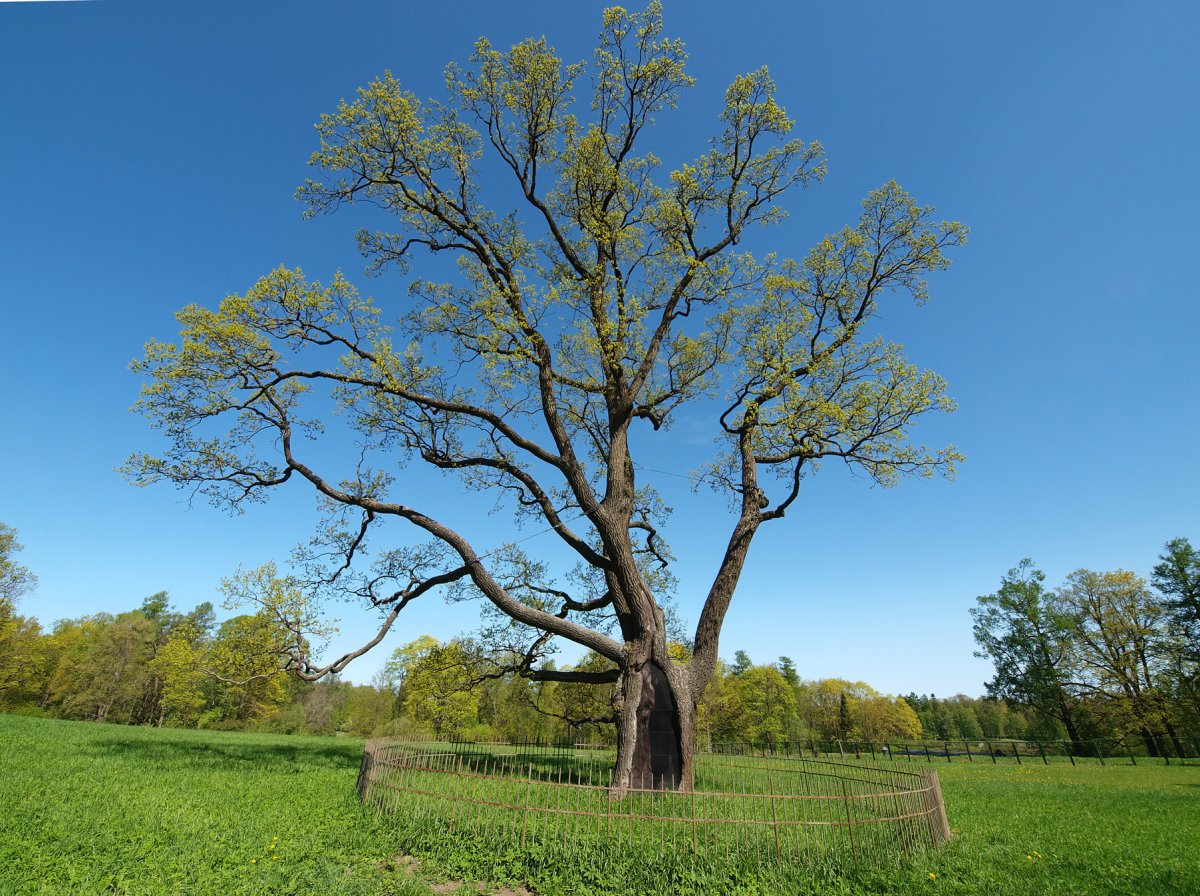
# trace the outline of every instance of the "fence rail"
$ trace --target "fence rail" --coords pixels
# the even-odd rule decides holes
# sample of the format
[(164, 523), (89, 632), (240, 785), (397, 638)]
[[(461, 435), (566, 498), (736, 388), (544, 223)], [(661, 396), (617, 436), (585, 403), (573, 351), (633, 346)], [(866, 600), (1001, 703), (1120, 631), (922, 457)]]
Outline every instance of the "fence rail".
[(605, 862), (637, 855), (646, 861), (697, 868), (793, 867), (817, 864), (886, 864), (899, 855), (943, 845), (951, 836), (936, 770), (925, 767), (906, 767), (885, 761), (845, 761), (793, 756), (710, 753), (696, 755), (695, 788), (686, 792), (636, 787), (619, 795), (612, 787), (613, 751), (604, 749), (549, 747), (534, 745), (427, 744), (372, 740), (365, 749), (357, 787), (363, 801), (395, 816), (407, 839), (433, 851), (467, 840), (501, 852), (537, 855), (540, 860)]
[(814, 757), (865, 758), (887, 761), (905, 760), (930, 762), (991, 762), (1010, 761), (1018, 763), (1029, 760), (1048, 764), (1052, 761), (1079, 763), (1163, 763), (1200, 764), (1200, 739), (1185, 737), (1159, 738), (1096, 738), (1075, 740), (1020, 740), (991, 738), (896, 741), (859, 741), (821, 740), (750, 747), (740, 744), (712, 746), (714, 752), (739, 752), (749, 749), (778, 753), (783, 755), (800, 754)]

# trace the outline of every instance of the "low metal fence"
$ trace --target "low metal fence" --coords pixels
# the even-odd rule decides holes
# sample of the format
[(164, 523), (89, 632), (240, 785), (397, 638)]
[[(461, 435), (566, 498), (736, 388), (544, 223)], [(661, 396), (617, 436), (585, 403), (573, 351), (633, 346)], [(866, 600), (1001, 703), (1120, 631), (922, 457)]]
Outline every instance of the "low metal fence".
[(365, 749), (357, 787), (363, 801), (395, 816), (409, 837), (436, 851), (440, 842), (462, 844), (463, 838), (501, 852), (537, 855), (541, 860), (602, 862), (635, 854), (645, 861), (676, 861), (709, 869), (801, 867), (822, 864), (887, 864), (900, 855), (940, 846), (951, 837), (937, 773), (929, 767), (906, 767), (885, 761), (845, 761), (794, 756), (713, 753), (696, 755), (694, 787), (688, 791), (634, 788), (619, 794), (612, 789), (613, 750), (490, 744), (428, 744), (372, 740)]

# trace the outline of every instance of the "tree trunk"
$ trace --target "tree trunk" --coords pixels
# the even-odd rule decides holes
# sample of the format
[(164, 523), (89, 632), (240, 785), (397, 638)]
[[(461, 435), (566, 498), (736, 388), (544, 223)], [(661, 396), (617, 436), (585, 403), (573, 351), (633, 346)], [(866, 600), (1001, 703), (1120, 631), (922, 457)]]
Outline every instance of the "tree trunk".
[(1058, 717), (1064, 726), (1070, 740), (1072, 753), (1077, 753), (1081, 744), (1078, 731), (1074, 722), (1074, 716), (1060, 689), (1057, 695), (1057, 699)]
[(696, 712), (682, 669), (674, 667), (669, 674), (651, 660), (643, 665), (640, 671), (630, 673), (624, 683), (625, 704), (618, 718), (618, 758), (614, 791), (617, 796), (629, 789), (691, 790), (693, 781), (692, 758)]

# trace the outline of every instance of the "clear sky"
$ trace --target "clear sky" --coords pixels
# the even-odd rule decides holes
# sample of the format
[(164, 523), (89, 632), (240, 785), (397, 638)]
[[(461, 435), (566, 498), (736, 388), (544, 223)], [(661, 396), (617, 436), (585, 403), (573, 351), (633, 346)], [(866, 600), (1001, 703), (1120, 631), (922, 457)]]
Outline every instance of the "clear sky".
[[(652, 138), (668, 163), (699, 155), (734, 75), (767, 64), (800, 136), (824, 143), (831, 166), (825, 184), (787, 200), (792, 218), (766, 235), (782, 253), (802, 255), (813, 237), (853, 221), (866, 191), (890, 179), (973, 232), (950, 271), (932, 279), (929, 305), (888, 311), (881, 330), (946, 379), (960, 409), (918, 431), (932, 446), (954, 441), (968, 456), (955, 481), (910, 481), (885, 491), (830, 468), (807, 482), (797, 509), (759, 534), (721, 642), (725, 657), (742, 648), (760, 663), (791, 655), (803, 676), (860, 678), (887, 692), (981, 693), (990, 667), (973, 657), (968, 608), (1024, 556), (1034, 557), (1054, 585), (1076, 567), (1149, 571), (1167, 538), (1200, 538), (1198, 441), (1200, 135), (1200, 6), (1191, 0), (1136, 5), (1088, 2), (724, 2), (667, 0), (666, 29), (686, 41), (697, 86)], [(20, 608), (44, 621), (133, 607), (164, 588), (182, 610), (213, 599), (221, 576), (285, 556), (308, 532), (312, 503), (301, 487), (233, 519), (166, 486), (137, 490), (113, 470), (129, 453), (159, 444), (142, 419), (128, 412), (140, 385), (127, 366), (146, 340), (177, 334), (172, 312), (189, 302), (212, 304), (282, 263), (327, 280), (337, 268), (381, 298), (403, 296), (403, 282), (366, 281), (352, 235), (363, 222), (353, 211), (306, 223), (291, 194), (307, 175), (316, 118), (387, 68), (420, 96), (440, 95), (444, 64), (465, 60), (479, 34), (502, 46), (543, 33), (567, 60), (590, 58), (603, 2), (523, 2), (128, 2), (0, 3), (0, 520), (17, 528), (41, 587)], [(679, 560), (681, 614), (692, 623), (728, 530), (721, 503), (692, 495), (683, 479), (656, 474), (676, 514), (671, 541)], [(350, 680), (368, 680), (390, 649), (426, 631), (445, 639), (472, 626), (473, 610), (426, 599), (407, 610), (389, 642), (348, 671)], [(339, 607), (346, 648), (365, 638), (368, 621), (352, 607)], [(429, 482), (448, 507), (466, 508), (454, 483)], [(504, 537), (504, 520), (484, 521), (476, 544)]]

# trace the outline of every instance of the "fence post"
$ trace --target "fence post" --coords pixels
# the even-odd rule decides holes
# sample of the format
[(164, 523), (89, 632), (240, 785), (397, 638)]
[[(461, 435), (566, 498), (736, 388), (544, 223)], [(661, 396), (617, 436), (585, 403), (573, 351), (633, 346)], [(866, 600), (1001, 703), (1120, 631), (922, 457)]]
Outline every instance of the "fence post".
[(993, 764), (996, 764), (996, 759), (995, 755), (990, 739), (984, 741), (987, 743), (989, 754), (992, 760)]
[(1045, 765), (1048, 765), (1048, 761), (1047, 759), (1042, 741), (1040, 740), (1036, 742), (1038, 746), (1041, 757)]
[(927, 760), (928, 763), (931, 763), (931, 757), (928, 745), (928, 743), (924, 743), (923, 745)]
[(779, 834), (779, 829), (775, 801), (775, 793), (773, 785), (773, 778), (769, 765), (768, 767), (768, 786), (771, 809), (772, 827), (775, 843), (776, 860), (779, 861), (781, 857), (780, 853)]
[(944, 747), (946, 755), (947, 762), (950, 763), (951, 761), (951, 753), (948, 741), (944, 741)]
[(530, 762), (527, 766), (527, 781), (524, 795), (522, 821), (521, 847), (524, 848), (526, 843), (526, 836), (529, 813), (529, 809), (530, 795), (532, 787), (532, 765)]
[(1131, 748), (1128, 743), (1127, 737), (1122, 737), (1122, 744), (1125, 746), (1131, 760), (1132, 765), (1136, 766), (1136, 759), (1133, 753)]
[(1073, 742), (1063, 741), (1067, 754), (1072, 766), (1075, 767), (1075, 760), (1074, 756), (1075, 750), (1075, 743)]
[(850, 803), (847, 791), (845, 780), (841, 780), (841, 785), (847, 822), (847, 827), (850, 839), (853, 860), (857, 863), (857, 850), (854, 835), (854, 825), (851, 816)]
[(369, 787), (373, 779), (374, 753), (376, 745), (375, 741), (367, 741), (364, 747), (356, 788), (360, 801), (365, 801)]
[(973, 763), (973, 758), (970, 749), (969, 742), (964, 739), (964, 746), (969, 763)]
[(698, 858), (698, 852), (696, 822), (696, 798), (694, 780), (694, 765), (693, 768), (693, 785), (691, 789), (690, 796), (691, 824), (693, 853), (694, 857)]
[(1093, 742), (1097, 756), (1101, 765), (1104, 766), (1104, 758), (1099, 744), (1099, 740), (1094, 740)]

